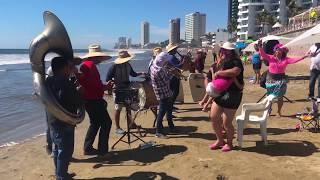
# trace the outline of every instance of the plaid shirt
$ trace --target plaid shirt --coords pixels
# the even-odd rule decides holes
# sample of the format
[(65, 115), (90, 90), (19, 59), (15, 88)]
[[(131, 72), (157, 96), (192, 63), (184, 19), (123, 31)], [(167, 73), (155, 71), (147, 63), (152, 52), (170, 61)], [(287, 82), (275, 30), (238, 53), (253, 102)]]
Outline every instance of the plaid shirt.
[(170, 80), (172, 77), (165, 68), (161, 67), (158, 66), (153, 63), (150, 68), (151, 74), (151, 80), (152, 84), (156, 97), (158, 100), (167, 98), (172, 97), (173, 94), (170, 88)]

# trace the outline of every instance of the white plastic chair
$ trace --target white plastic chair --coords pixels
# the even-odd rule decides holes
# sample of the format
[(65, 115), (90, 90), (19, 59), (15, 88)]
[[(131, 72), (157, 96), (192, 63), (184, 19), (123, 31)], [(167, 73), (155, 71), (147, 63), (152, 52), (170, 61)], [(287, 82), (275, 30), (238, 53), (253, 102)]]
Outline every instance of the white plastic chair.
[[(241, 149), (242, 145), (243, 137), (243, 131), (247, 123), (256, 124), (260, 124), (260, 133), (265, 145), (267, 145), (267, 120), (272, 102), (276, 97), (273, 95), (268, 95), (265, 99), (258, 103), (251, 103), (243, 104), (242, 107), (242, 114), (236, 117), (237, 125), (238, 129), (237, 130), (237, 135), (238, 145)], [(263, 112), (261, 116), (253, 115), (249, 115), (253, 112)]]

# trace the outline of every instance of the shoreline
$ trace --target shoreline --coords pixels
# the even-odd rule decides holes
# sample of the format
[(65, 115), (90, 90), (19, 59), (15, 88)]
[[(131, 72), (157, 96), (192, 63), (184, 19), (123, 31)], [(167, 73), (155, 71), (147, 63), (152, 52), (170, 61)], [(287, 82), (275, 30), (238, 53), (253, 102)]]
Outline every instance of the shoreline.
[[(70, 166), (70, 172), (76, 172), (74, 179), (146, 179), (150, 178), (157, 179), (215, 179), (220, 175), (229, 179), (320, 179), (319, 133), (313, 133), (306, 130), (298, 133), (295, 129), (298, 120), (291, 116), (303, 110), (304, 106), (310, 106), (309, 102), (305, 101), (307, 94), (306, 81), (290, 82), (286, 96), (295, 103), (285, 103), (283, 111), (284, 118), (275, 116), (276, 106), (272, 107), (274, 110), (268, 120), (268, 134), (269, 146), (263, 146), (259, 134), (259, 126), (250, 125), (246, 130), (242, 150), (236, 149), (225, 154), (219, 150), (212, 151), (207, 146), (215, 140), (210, 121), (207, 113), (202, 112), (198, 104), (192, 101), (191, 94), (186, 81), (182, 81), (184, 86), (185, 104), (177, 105), (179, 109), (174, 122), (181, 133), (174, 135), (169, 135), (169, 139), (163, 140), (154, 137), (152, 126), (154, 118), (150, 111), (139, 115), (136, 122), (146, 128), (149, 133), (143, 139), (147, 141), (156, 141), (158, 146), (142, 150), (136, 148), (141, 143), (133, 143), (131, 149), (126, 145), (122, 143), (113, 150), (111, 159), (103, 159), (91, 156), (84, 156), (82, 150), (85, 134), (89, 123), (87, 118), (77, 126), (75, 137), (75, 151), (73, 156), (74, 160)], [(41, 136), (26, 142), (10, 147), (0, 148), (0, 179), (53, 179), (53, 160), (47, 155), (44, 147), (45, 143), (45, 137)], [(264, 89), (245, 80), (246, 84), (242, 103), (255, 102), (265, 93)], [(288, 74), (294, 74), (298, 72), (308, 74), (308, 66), (304, 63), (288, 66)], [(109, 147), (120, 137), (115, 134), (114, 120), (110, 134)], [(114, 109), (111, 97), (107, 97), (108, 105), (108, 111), (113, 120)], [(252, 66), (248, 64), (245, 68), (245, 78), (252, 75)], [(125, 127), (124, 112), (122, 112), (120, 122), (122, 127)], [(238, 108), (237, 116), (241, 112), (241, 107)], [(211, 62), (209, 54), (207, 65)], [(164, 127), (168, 125), (164, 119)], [(233, 143), (237, 145), (235, 138)]]

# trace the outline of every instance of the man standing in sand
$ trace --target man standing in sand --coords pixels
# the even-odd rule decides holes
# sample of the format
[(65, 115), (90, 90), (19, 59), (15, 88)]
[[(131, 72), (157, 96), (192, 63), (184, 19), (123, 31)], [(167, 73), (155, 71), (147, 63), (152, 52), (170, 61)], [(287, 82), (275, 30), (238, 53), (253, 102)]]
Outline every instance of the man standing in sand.
[[(84, 93), (83, 96), (85, 100), (85, 107), (90, 119), (90, 125), (87, 132), (85, 139), (84, 146), (84, 155), (97, 155), (102, 156), (107, 155), (108, 151), (108, 145), (109, 135), (112, 123), (111, 119), (107, 111), (107, 102), (103, 99), (104, 91), (112, 88), (112, 84), (104, 84), (101, 82), (100, 75), (97, 69), (96, 64), (97, 64), (104, 60), (110, 59), (111, 57), (101, 51), (100, 45), (89, 45), (89, 53), (81, 58), (85, 61), (80, 65), (80, 70), (81, 74), (78, 77), (80, 83), (83, 88)], [(93, 144), (99, 130), (98, 150), (94, 149)]]
[(320, 97), (320, 82), (318, 78), (320, 74), (320, 43), (317, 43), (310, 47), (309, 54), (311, 54), (310, 74), (309, 89), (309, 98), (315, 97), (314, 96), (314, 88), (316, 80), (318, 79), (318, 96), (316, 97)]
[[(55, 146), (53, 151), (54, 157), (54, 164), (56, 169), (55, 171), (56, 179), (69, 179), (71, 175), (68, 172), (68, 167), (74, 151), (74, 136), (75, 126), (66, 123), (62, 120), (55, 117), (54, 115), (47, 111), (48, 124), (50, 128), (51, 139)], [(52, 59), (51, 64), (53, 75), (48, 77), (46, 80), (46, 82), (56, 98), (59, 103), (67, 110), (72, 113), (76, 113), (80, 106), (81, 107), (83, 102), (79, 93), (74, 83), (69, 80), (70, 75), (72, 70), (69, 64), (68, 60), (62, 57), (56, 57)]]
[[(175, 44), (171, 43), (166, 47), (166, 49), (169, 55), (171, 55), (171, 59), (169, 61), (170, 64), (176, 68), (181, 68), (182, 66), (182, 61), (179, 60), (175, 55), (177, 54), (177, 50), (179, 46)], [(180, 79), (178, 77), (174, 76), (172, 76), (170, 82), (170, 87), (173, 93), (172, 99), (173, 103), (175, 102), (178, 95), (179, 95), (180, 83)], [(173, 107), (173, 110), (177, 110), (179, 108)]]
[[(114, 63), (109, 70), (107, 74), (106, 81), (106, 82), (113, 81), (116, 89), (125, 89), (129, 88), (130, 84), (129, 76), (136, 77), (144, 74), (146, 74), (142, 72), (138, 73), (135, 72), (129, 62), (133, 57), (134, 56), (130, 55), (127, 51), (120, 51), (119, 54), (118, 58), (114, 61)], [(119, 104), (115, 104), (115, 110), (116, 110), (115, 114), (116, 130), (116, 134), (124, 134), (125, 132), (120, 126), (120, 115), (121, 111), (124, 106), (125, 105)], [(115, 98), (117, 98), (115, 93)], [(133, 126), (135, 125), (134, 123)]]

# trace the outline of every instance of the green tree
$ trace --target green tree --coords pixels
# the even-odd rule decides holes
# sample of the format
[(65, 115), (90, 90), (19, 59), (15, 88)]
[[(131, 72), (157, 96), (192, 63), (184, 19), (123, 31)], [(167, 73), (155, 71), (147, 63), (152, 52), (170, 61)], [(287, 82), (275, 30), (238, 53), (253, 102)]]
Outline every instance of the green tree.
[(273, 25), (274, 23), (275, 25), (276, 20), (274, 16), (267, 11), (264, 10), (264, 11), (258, 14), (256, 18), (257, 20), (257, 24), (262, 24), (262, 35), (264, 35), (268, 32), (265, 32), (265, 28), (269, 26), (269, 27)]
[(302, 13), (303, 9), (302, 7), (298, 7), (296, 3), (296, 0), (286, 0), (287, 9), (288, 13), (288, 17), (292, 17), (301, 13)]

